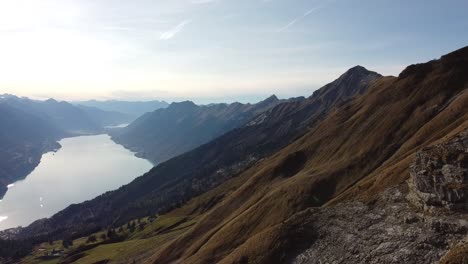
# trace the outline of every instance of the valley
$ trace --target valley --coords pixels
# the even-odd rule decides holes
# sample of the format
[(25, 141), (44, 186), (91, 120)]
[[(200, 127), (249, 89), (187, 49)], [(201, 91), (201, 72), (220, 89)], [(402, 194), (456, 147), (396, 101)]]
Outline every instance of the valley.
[(40, 164), (22, 181), (14, 182), (0, 202), (0, 230), (22, 226), (26, 226), (37, 220), (49, 217), (57, 213), (71, 204), (76, 204), (95, 197), (103, 193), (121, 186), (130, 182), (136, 177), (148, 171), (152, 166), (148, 161), (136, 157), (129, 151), (111, 141), (108, 135), (97, 135), (95, 136), (83, 136), (63, 139), (58, 142), (61, 146), (59, 150), (47, 153), (42, 156)]
[[(3, 237), (38, 241), (32, 255), (24, 259), (24, 263), (40, 263), (56, 250), (60, 251), (51, 263), (127, 263), (131, 262), (152, 263), (314, 263), (318, 258), (325, 262), (377, 263), (418, 262), (422, 261), (457, 258), (468, 230), (466, 220), (466, 170), (467, 94), (468, 48), (463, 48), (433, 61), (409, 66), (397, 77), (385, 77), (359, 66), (351, 68), (336, 80), (318, 90), (311, 97), (282, 102), (210, 142), (160, 164), (128, 184), (83, 203), (70, 206), (57, 214), (23, 228), (3, 233)], [(443, 171), (444, 179), (431, 182), (426, 173), (439, 173)], [(429, 163), (418, 161), (427, 156), (433, 161)], [(355, 240), (361, 241), (358, 248), (352, 245)]]
[(468, 33), (468, 1), (404, 0), (317, 1), (213, 0), (91, 1), (87, 0), (0, 0), (0, 264), (468, 264)]

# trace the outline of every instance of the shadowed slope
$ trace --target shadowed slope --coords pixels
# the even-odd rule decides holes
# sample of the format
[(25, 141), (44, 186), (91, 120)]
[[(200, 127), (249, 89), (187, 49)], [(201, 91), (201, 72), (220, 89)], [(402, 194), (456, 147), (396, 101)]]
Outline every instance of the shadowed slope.
[[(218, 197), (221, 190), (230, 189), (229, 193), (189, 231), (157, 253), (152, 259), (153, 263), (253, 263), (283, 263), (315, 239), (315, 234), (308, 229), (303, 229), (301, 223), (307, 222), (308, 213), (298, 213), (307, 208), (357, 199), (369, 202), (385, 189), (403, 182), (408, 176), (408, 167), (416, 151), (454, 134), (468, 129), (468, 47), (434, 61), (409, 67), (397, 78), (388, 77), (377, 80), (364, 96), (345, 103), (311, 128), (308, 133), (271, 157), (260, 162), (234, 180), (204, 195)], [(302, 153), (307, 159), (304, 165), (294, 166), (293, 174), (283, 178), (277, 172), (283, 170), (285, 164), (300, 164), (290, 153)]]
[(59, 148), (59, 144), (54, 141), (67, 134), (62, 131), (49, 122), (0, 101), (0, 162), (0, 201), (7, 189), (6, 186), (24, 177), (32, 171), (39, 163), (42, 153)]
[(200, 106), (189, 101), (177, 103), (173, 103), (167, 108), (163, 109), (159, 109), (153, 112), (145, 114), (126, 127), (113, 133), (113, 140), (136, 152), (138, 156), (144, 157), (157, 164), (191, 150), (233, 129), (243, 125), (248, 121), (257, 115), (268, 110), (286, 100), (280, 100), (275, 96), (271, 96), (265, 100), (256, 104), (243, 104), (239, 103), (227, 104), (215, 104), (204, 106)]
[[(145, 216), (150, 212), (165, 212), (215, 187), (243, 171), (258, 160), (267, 156), (287, 145), (306, 132), (308, 126), (319, 120), (336, 106), (351, 98), (356, 94), (340, 91), (354, 86), (353, 91), (360, 92), (367, 90), (369, 83), (381, 77), (378, 73), (353, 69), (342, 75), (338, 81), (343, 84), (327, 86), (330, 90), (343, 97), (333, 98), (317, 95), (305, 100), (297, 100), (279, 105), (259, 116), (244, 126), (229, 132), (218, 138), (194, 150), (172, 159), (159, 165), (141, 177), (115, 191), (109, 192), (94, 199), (77, 205), (73, 205), (49, 219), (39, 221), (22, 230), (20, 236), (26, 237), (46, 234), (58, 237), (75, 232), (86, 234), (100, 228), (113, 224), (121, 224), (133, 219)], [(302, 166), (297, 166), (296, 170)]]

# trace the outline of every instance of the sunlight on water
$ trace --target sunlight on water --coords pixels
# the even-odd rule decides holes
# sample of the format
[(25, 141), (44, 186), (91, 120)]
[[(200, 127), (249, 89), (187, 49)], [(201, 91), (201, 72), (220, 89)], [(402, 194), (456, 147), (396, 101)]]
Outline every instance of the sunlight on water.
[(60, 141), (62, 148), (55, 153), (48, 153), (43, 156), (40, 164), (26, 179), (9, 185), (9, 189), (0, 204), (0, 230), (8, 228), (27, 225), (34, 221), (42, 218), (49, 217), (70, 205), (91, 199), (107, 191), (116, 189), (148, 171), (152, 166), (150, 162), (136, 157), (129, 151), (113, 142), (108, 135), (99, 135), (70, 138)]

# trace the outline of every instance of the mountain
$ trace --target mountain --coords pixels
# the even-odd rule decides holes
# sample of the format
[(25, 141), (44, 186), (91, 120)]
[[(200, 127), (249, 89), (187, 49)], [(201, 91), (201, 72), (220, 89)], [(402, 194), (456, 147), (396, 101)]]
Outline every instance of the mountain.
[[(74, 239), (110, 227), (121, 228), (119, 239), (99, 239), (97, 243), (83, 246), (66, 252), (63, 261), (103, 262), (180, 263), (428, 263), (463, 263), (468, 243), (467, 212), (468, 80), (468, 46), (430, 62), (410, 66), (397, 77), (385, 77), (366, 71), (355, 77), (360, 67), (350, 70), (332, 84), (326, 86), (306, 100), (281, 104), (254, 119), (246, 125), (231, 131), (199, 148), (160, 164), (148, 173), (116, 191), (109, 192), (93, 200), (70, 207), (49, 219), (41, 220), (18, 232), (20, 237), (45, 235), (58, 238), (70, 237)], [(141, 223), (138, 230), (131, 229), (133, 221)], [(159, 212), (158, 218), (141, 219)], [(106, 233), (115, 238), (111, 228)]]
[(79, 105), (97, 108), (105, 111), (122, 113), (130, 116), (133, 120), (148, 112), (152, 112), (158, 109), (162, 108), (166, 108), (169, 104), (164, 101), (148, 101), (144, 102), (132, 101), (126, 101), (110, 100), (106, 101), (88, 100), (90, 101), (85, 101), (73, 102)]
[[(218, 138), (193, 150), (160, 164), (144, 175), (115, 191), (109, 192), (89, 201), (69, 207), (49, 219), (40, 220), (22, 230), (18, 236), (22, 237), (37, 236), (60, 237), (71, 235), (86, 234), (94, 230), (111, 225), (123, 224), (132, 219), (146, 216), (150, 212), (164, 213), (236, 176), (262, 159), (274, 153), (304, 135), (310, 125), (321, 120), (324, 116), (336, 107), (330, 101), (341, 104), (357, 96), (338, 91), (346, 88), (350, 85), (358, 87), (352, 90), (362, 92), (366, 91), (370, 84), (383, 77), (376, 73), (369, 71), (362, 72), (351, 69), (336, 81), (348, 80), (353, 83), (342, 85), (327, 85), (323, 89), (331, 89), (340, 95), (345, 95), (341, 98), (331, 98), (317, 95), (307, 99), (293, 100), (282, 103), (253, 119), (245, 125), (226, 133)], [(183, 109), (194, 109), (198, 107), (188, 103), (182, 103)], [(357, 73), (361, 78), (355, 78)]]
[[(445, 258), (462, 260), (463, 239), (468, 235), (466, 225), (467, 211), (450, 204), (466, 205), (466, 189), (468, 112), (468, 46), (431, 62), (408, 67), (397, 77), (384, 77), (375, 81), (364, 95), (344, 103), (310, 128), (304, 136), (217, 188), (193, 200), (181, 209), (192, 225), (181, 234), (154, 249), (154, 255), (148, 263), (417, 263), (435, 263), (446, 254)], [(161, 238), (163, 233), (154, 232)], [(420, 197), (412, 200), (406, 197)]]
[(134, 119), (131, 115), (118, 112), (114, 111), (108, 111), (93, 107), (84, 106), (80, 105), (75, 106), (80, 109), (90, 118), (97, 124), (101, 127), (105, 128), (117, 126), (130, 123)]
[(77, 107), (67, 102), (59, 102), (53, 99), (49, 99), (45, 101), (33, 100), (23, 97), (18, 97), (11, 95), (4, 95), (0, 101), (13, 107), (34, 115), (44, 120), (47, 120), (53, 124), (58, 128), (72, 134), (86, 134), (95, 133), (102, 130), (102, 127), (84, 111)]
[(177, 103), (172, 103), (168, 108), (160, 109), (142, 116), (126, 127), (113, 133), (113, 140), (136, 152), (138, 156), (146, 158), (157, 164), (179, 155), (205, 143), (227, 132), (244, 124), (251, 119), (261, 113), (266, 111), (282, 102), (275, 96), (271, 96), (265, 100), (256, 104), (243, 104), (239, 103), (227, 104), (213, 104), (206, 106), (199, 106), (189, 101)]
[(0, 96), (0, 149), (0, 198), (5, 194), (8, 185), (28, 175), (39, 163), (43, 153), (57, 149), (61, 146), (56, 142), (64, 137), (100, 133), (104, 131), (104, 126), (120, 124), (128, 120), (128, 116), (119, 113), (104, 111), (96, 108), (84, 107), (78, 107), (66, 102), (61, 102), (51, 99), (45, 101), (33, 100), (23, 97), (5, 94)]
[(53, 150), (60, 146), (55, 141), (67, 134), (49, 122), (2, 102), (0, 102), (0, 125), (1, 123), (0, 135), (0, 199), (7, 190), (6, 186), (23, 177), (30, 173), (39, 163), (42, 153)]

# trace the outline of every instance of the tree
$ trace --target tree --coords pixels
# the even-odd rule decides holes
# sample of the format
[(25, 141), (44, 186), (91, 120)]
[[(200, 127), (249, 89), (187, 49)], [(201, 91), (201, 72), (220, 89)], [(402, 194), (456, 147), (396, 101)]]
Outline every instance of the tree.
[(93, 243), (97, 241), (97, 239), (95, 235), (92, 235), (88, 237), (86, 243)]
[(73, 240), (69, 239), (64, 239), (62, 242), (62, 246), (66, 249), (67, 249), (71, 246), (73, 246)]
[(116, 235), (114, 230), (111, 228), (109, 228), (107, 232), (107, 236), (109, 239), (113, 239)]
[(128, 226), (127, 224), (127, 229), (128, 229), (130, 233), (132, 233), (136, 230), (135, 229), (136, 226), (134, 222), (129, 222)]

